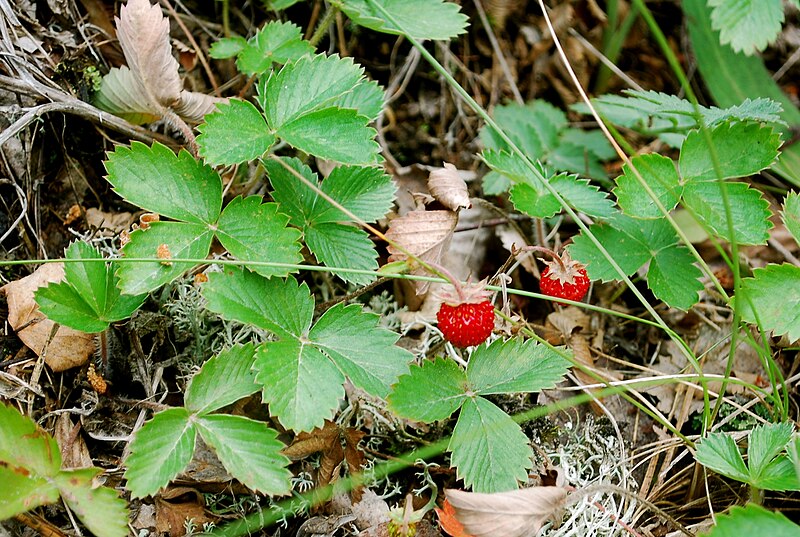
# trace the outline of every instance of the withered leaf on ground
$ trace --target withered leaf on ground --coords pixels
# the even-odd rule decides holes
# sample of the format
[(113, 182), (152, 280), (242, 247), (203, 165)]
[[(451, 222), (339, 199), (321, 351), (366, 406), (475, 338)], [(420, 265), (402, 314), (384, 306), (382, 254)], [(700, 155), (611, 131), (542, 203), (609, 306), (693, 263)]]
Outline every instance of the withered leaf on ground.
[(55, 323), (44, 316), (40, 311), (34, 297), (35, 290), (53, 282), (60, 282), (64, 277), (64, 268), (62, 263), (52, 263), (43, 265), (29, 276), (9, 283), (0, 288), (0, 292), (4, 292), (8, 302), (8, 321), (22, 342), (38, 355), (44, 354), (46, 363), (53, 371), (58, 372), (83, 365), (95, 350), (94, 336), (60, 325), (55, 335), (51, 338)]
[(459, 173), (455, 166), (449, 163), (445, 163), (443, 168), (434, 170), (430, 173), (428, 181), (428, 187), (431, 195), (444, 206), (454, 211), (461, 209), (465, 209), (471, 206), (468, 189), (466, 183)]
[[(331, 421), (326, 420), (324, 426), (311, 431), (299, 433), (288, 447), (283, 450), (283, 454), (293, 460), (299, 460), (315, 453), (321, 452), (320, 465), (318, 480), (321, 486), (329, 484), (336, 476), (336, 471), (342, 462), (346, 463), (350, 474), (358, 473), (365, 463), (364, 452), (357, 446), (366, 433), (350, 427), (341, 427)], [(361, 493), (359, 488), (358, 492), (354, 490), (354, 498), (359, 499)]]
[(474, 537), (530, 537), (538, 534), (543, 524), (549, 519), (560, 520), (567, 496), (567, 489), (556, 486), (542, 486), (497, 493), (475, 493), (450, 489), (445, 490), (446, 498), (455, 510), (455, 516), (463, 525), (465, 530)]

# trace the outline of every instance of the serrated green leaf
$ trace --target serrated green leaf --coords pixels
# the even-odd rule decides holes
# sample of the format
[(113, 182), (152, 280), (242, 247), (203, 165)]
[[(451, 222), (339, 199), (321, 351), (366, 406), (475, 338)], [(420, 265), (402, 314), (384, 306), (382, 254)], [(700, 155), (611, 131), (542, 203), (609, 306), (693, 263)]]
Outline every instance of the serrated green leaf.
[(686, 247), (673, 244), (656, 251), (651, 261), (647, 274), (648, 287), (653, 291), (654, 295), (671, 306), (686, 311), (699, 301), (699, 293), (705, 286), (698, 280), (703, 274), (701, 270), (694, 265), (695, 260)]
[(761, 489), (775, 491), (800, 490), (800, 478), (798, 478), (793, 462), (785, 455), (780, 455), (774, 459), (762, 469), (759, 475), (752, 475), (751, 480), (751, 485)]
[(522, 183), (513, 185), (510, 190), (510, 194), (509, 198), (512, 202), (516, 210), (535, 218), (549, 218), (560, 212), (562, 207), (556, 198), (551, 194), (544, 191), (538, 191), (526, 183)]
[(71, 509), (91, 532), (98, 537), (125, 537), (128, 533), (128, 512), (126, 503), (115, 490), (107, 487), (96, 487), (92, 484), (94, 479), (101, 471), (98, 467), (63, 471), (54, 478), (63, 498)]
[[(740, 244), (751, 245), (766, 244), (772, 224), (769, 220), (771, 214), (768, 201), (764, 199), (762, 193), (744, 183), (727, 181), (726, 186), (736, 241)], [(719, 237), (731, 242), (719, 183), (687, 183), (683, 194), (685, 206), (693, 211), (699, 220), (706, 225)]]
[(12, 465), (8, 466), (3, 462), (0, 466), (0, 481), (4, 487), (3, 493), (0, 497), (0, 520), (5, 520), (42, 505), (53, 503), (59, 500), (59, 492), (57, 488), (48, 478), (32, 475), (26, 469)]
[(489, 196), (496, 196), (508, 191), (512, 184), (508, 177), (502, 174), (492, 170), (487, 173), (482, 179), (482, 186), (484, 195)]
[(333, 102), (333, 105), (342, 108), (356, 109), (359, 114), (367, 117), (372, 121), (376, 120), (382, 111), (384, 103), (384, 90), (376, 81), (362, 81), (353, 88), (353, 90), (345, 94)]
[(187, 150), (181, 150), (177, 156), (167, 147), (155, 141), (151, 148), (140, 142), (133, 142), (130, 148), (119, 146), (110, 154), (104, 164), (108, 174), (107, 179), (117, 193), (128, 201), (145, 209), (177, 220), (199, 224), (213, 224), (219, 216), (222, 202), (222, 183), (220, 177), (210, 166), (200, 163)]
[(446, 419), (461, 406), (466, 399), (467, 380), (464, 372), (454, 361), (441, 358), (433, 360), (425, 360), (421, 366), (412, 365), (408, 374), (402, 375), (393, 387), (388, 399), (390, 408), (400, 416), (409, 419), (429, 423)]
[[(339, 203), (357, 217), (367, 222), (372, 222), (385, 217), (391, 209), (396, 191), (396, 187), (391, 178), (381, 168), (350, 166), (340, 166), (333, 169), (329, 176), (322, 182), (321, 190)], [(316, 223), (351, 221), (351, 218), (320, 198), (316, 204), (310, 216), (310, 220)]]
[(79, 260), (87, 260), (102, 259), (101, 253), (87, 243), (79, 241), (72, 243), (66, 250), (66, 258), (79, 261), (65, 264), (65, 281), (37, 289), (35, 296), (41, 310), (50, 319), (63, 325), (88, 333), (100, 332), (108, 328), (109, 324), (129, 317), (146, 300), (146, 295), (122, 295), (116, 285), (117, 279), (113, 273), (114, 264), (95, 262), (80, 262)]
[[(156, 414), (137, 431), (129, 445), (130, 454), (126, 461), (127, 469), (125, 473), (127, 488), (131, 493), (132, 498), (140, 498), (155, 494), (160, 488), (164, 487), (188, 465), (194, 451), (196, 431), (195, 425), (190, 420), (189, 412), (184, 408), (172, 408)], [(153, 464), (155, 460), (159, 464)]]
[(241, 399), (258, 391), (260, 387), (255, 381), (255, 374), (251, 369), (254, 359), (255, 349), (252, 344), (234, 346), (221, 352), (207, 361), (191, 380), (185, 391), (184, 401), (186, 408), (195, 414), (204, 414), (212, 412)]
[[(329, 267), (345, 268), (377, 271), (378, 267), (377, 258), (378, 254), (368, 234), (359, 228), (341, 224), (332, 223), (328, 224), (315, 224), (305, 229), (305, 239), (307, 247), (314, 255), (319, 262)], [(337, 270), (330, 270), (333, 274), (345, 281), (357, 285), (365, 285), (375, 280), (376, 276)]]
[(263, 385), (262, 398), (264, 402), (269, 404), (270, 413), (279, 420), (284, 427), (297, 431), (310, 431), (323, 425), (325, 419), (330, 419), (345, 393), (343, 388), (344, 376), (328, 357), (313, 345), (290, 337), (274, 342), (267, 342), (258, 347), (254, 367), (257, 382)]
[(607, 139), (602, 131), (598, 130), (587, 131), (574, 128), (562, 130), (559, 137), (560, 143), (582, 147), (589, 151), (596, 159), (603, 160), (609, 160), (613, 159), (617, 156), (616, 152)]
[(212, 231), (204, 224), (177, 222), (152, 222), (147, 229), (140, 229), (131, 233), (130, 240), (122, 249), (123, 256), (129, 258), (146, 258), (159, 259), (159, 249), (163, 252), (165, 247), (170, 256), (160, 261), (118, 263), (117, 275), (122, 293), (135, 295), (152, 291), (178, 277), (191, 268), (192, 264), (170, 261), (182, 259), (202, 259), (208, 255), (213, 235)]
[[(534, 100), (523, 105), (515, 103), (495, 107), (492, 115), (496, 123), (505, 131), (507, 135), (522, 151), (529, 158), (545, 161), (547, 154), (557, 146), (559, 133), (567, 124), (565, 114), (546, 101), (540, 100)], [(508, 151), (509, 147), (488, 124), (480, 130), (481, 141), (488, 149), (493, 150)]]
[(532, 465), (531, 460), (532, 452), (528, 439), (512, 418), (492, 403), (481, 397), (467, 398), (463, 405), (447, 450), (451, 451), (451, 464), (457, 468), (457, 476), (476, 492), (489, 493), (516, 490), (519, 482), (527, 480), (527, 471)]
[[(286, 216), (278, 212), (278, 205), (274, 203), (262, 203), (263, 199), (259, 196), (250, 196), (246, 198), (239, 196), (227, 205), (219, 219), (216, 234), (221, 244), (238, 259), (245, 261), (269, 262), (287, 264), (296, 264), (302, 261), (300, 238), (300, 231), (287, 227), (289, 220)], [(295, 270), (283, 267), (256, 265), (250, 265), (251, 270), (266, 277), (285, 276)]]
[(800, 244), (800, 192), (789, 192), (784, 200), (783, 210), (781, 213), (782, 220), (786, 228), (792, 235), (797, 243)]
[(314, 308), (314, 300), (306, 283), (299, 285), (294, 278), (289, 277), (284, 280), (276, 278), (267, 279), (244, 269), (228, 267), (222, 272), (208, 274), (209, 281), (203, 285), (202, 293), (207, 301), (207, 308), (230, 320), (234, 320), (268, 330), (282, 337), (292, 336), (298, 338), (305, 334), (311, 325)]
[[(764, 62), (759, 56), (747, 56), (735, 52), (728, 46), (720, 44), (719, 34), (711, 29), (710, 10), (705, 0), (685, 0), (680, 3), (686, 15), (686, 20), (694, 54), (706, 87), (718, 105), (723, 106), (737, 105), (744, 99), (755, 97), (766, 97), (780, 104), (784, 110), (780, 113), (782, 121), (780, 127), (788, 140), (792, 135), (788, 126), (800, 123), (800, 111), (794, 103), (781, 89), (765, 66)], [(784, 148), (779, 160), (772, 169), (799, 187), (800, 185), (800, 145), (794, 143)]]
[(332, 102), (353, 89), (363, 77), (363, 68), (355, 64), (351, 58), (340, 59), (338, 55), (326, 56), (322, 54), (314, 56), (306, 56), (294, 62), (287, 63), (280, 71), (265, 79), (258, 86), (258, 101), (264, 111), (268, 123), (273, 129), (277, 130), (300, 117), (313, 111), (332, 106)]
[(600, 190), (597, 186), (590, 184), (589, 179), (582, 179), (572, 174), (560, 173), (550, 178), (549, 182), (571, 207), (578, 211), (594, 217), (602, 218), (611, 216), (615, 211), (613, 202), (608, 198), (608, 194)]
[(240, 36), (234, 37), (222, 38), (212, 44), (209, 50), (209, 56), (215, 59), (224, 59), (231, 58), (237, 55), (246, 47), (248, 43), (246, 39)]
[(505, 150), (484, 150), (479, 157), (494, 171), (503, 175), (509, 179), (515, 184), (526, 184), (538, 192), (543, 193), (543, 186), (540, 181), (531, 171), (520, 157)]
[(319, 157), (347, 164), (374, 164), (378, 162), (379, 147), (374, 138), (377, 132), (368, 125), (370, 119), (361, 115), (355, 110), (331, 107), (309, 112), (282, 124), (277, 130), (277, 136), (296, 148)]
[(276, 137), (270, 130), (263, 115), (249, 102), (232, 98), (228, 103), (218, 104), (216, 112), (205, 116), (205, 122), (197, 128), (201, 133), (197, 138), (200, 153), (207, 161), (216, 165), (229, 165), (242, 163), (254, 160), (264, 154), (276, 142)]
[(546, 164), (553, 167), (557, 170), (570, 172), (584, 176), (596, 178), (606, 178), (607, 174), (605, 170), (594, 154), (587, 148), (581, 145), (565, 142), (560, 139), (558, 145), (546, 156)]
[(380, 316), (363, 312), (358, 305), (344, 305), (340, 303), (327, 310), (309, 332), (308, 338), (316, 347), (333, 360), (338, 367), (356, 386), (375, 396), (385, 398), (390, 391), (390, 387), (400, 376), (408, 371), (408, 363), (414, 358), (411, 353), (395, 345), (400, 336), (396, 333), (380, 326)]
[(758, 505), (750, 503), (745, 506), (734, 506), (728, 514), (718, 515), (716, 526), (708, 533), (701, 534), (707, 537), (740, 537), (744, 535), (768, 535), (772, 537), (800, 537), (800, 527), (780, 513), (769, 511)]
[(289, 61), (298, 59), (303, 56), (314, 52), (314, 47), (307, 41), (303, 40), (301, 28), (289, 22), (272, 21), (259, 30), (253, 37), (248, 40), (246, 45), (237, 56), (237, 66), (240, 71), (250, 76), (263, 74), (271, 69), (273, 63), (285, 63)]
[[(291, 223), (297, 227), (304, 228), (308, 221), (308, 216), (312, 214), (316, 204), (324, 201), (311, 189), (299, 180), (273, 157), (264, 162), (273, 190), (272, 197), (279, 203), (280, 211), (290, 217)], [(279, 160), (288, 165), (306, 179), (313, 184), (318, 184), (318, 177), (308, 166), (296, 158), (279, 157)]]
[(708, 5), (713, 8), (711, 12), (712, 29), (720, 32), (720, 43), (728, 45), (735, 51), (750, 55), (758, 51), (763, 51), (777, 36), (785, 19), (781, 0), (709, 0)]
[[(778, 156), (781, 143), (781, 135), (768, 126), (763, 126), (753, 123), (724, 123), (713, 128), (709, 134), (718, 158), (722, 179), (744, 177), (755, 174), (773, 164)], [(681, 148), (679, 163), (681, 175), (685, 181), (711, 181), (718, 180), (703, 132), (696, 130), (688, 134)]]
[(383, 7), (399, 25), (399, 27), (387, 20), (381, 11), (365, 0), (342, 0), (342, 9), (355, 23), (377, 31), (392, 34), (402, 35), (406, 33), (417, 39), (448, 40), (465, 32), (468, 20), (457, 4), (441, 0), (375, 0), (375, 3)]
[(51, 320), (77, 330), (89, 333), (103, 332), (110, 324), (99, 318), (93, 308), (83, 300), (82, 296), (69, 284), (63, 283), (52, 283), (35, 291), (35, 299), (41, 311)]
[[(656, 153), (635, 156), (631, 161), (633, 165), (667, 211), (674, 209), (680, 199), (683, 189), (682, 185), (673, 161), (669, 158)], [(623, 174), (616, 179), (617, 185), (614, 191), (620, 206), (624, 213), (630, 216), (641, 218), (663, 218), (663, 214), (650, 197), (631, 168), (626, 163), (623, 167)]]
[(6, 463), (19, 468), (23, 468), (34, 475), (46, 477), (55, 475), (60, 469), (62, 460), (58, 445), (53, 438), (33, 421), (6, 404), (0, 402), (0, 462)]
[(725, 433), (711, 433), (697, 445), (695, 457), (701, 464), (718, 473), (745, 483), (749, 480), (749, 473), (741, 454), (733, 438)]
[(555, 386), (564, 376), (571, 366), (570, 362), (548, 347), (533, 340), (524, 340), (520, 338), (513, 338), (505, 341), (496, 339), (490, 346), (482, 345), (477, 347), (471, 356), (466, 373), (471, 391), (480, 395), (525, 392), (531, 393)]
[(745, 321), (752, 323), (760, 322), (765, 329), (773, 331), (776, 336), (787, 334), (791, 342), (800, 339), (800, 268), (789, 264), (771, 264), (766, 267), (755, 269), (752, 277), (743, 279), (740, 291), (734, 299), (734, 305), (739, 311)]
[(251, 489), (266, 495), (285, 495), (291, 491), (291, 473), (287, 468), (290, 460), (280, 452), (286, 446), (277, 439), (278, 433), (264, 423), (240, 416), (226, 415), (208, 415), (198, 418), (197, 423), (198, 431), (208, 446), (212, 448), (222, 464), (230, 474)]
[[(607, 250), (626, 275), (630, 275), (651, 258), (650, 250), (644, 237), (634, 231), (631, 224), (634, 220), (626, 217), (618, 216), (608, 222), (602, 222), (591, 226), (590, 231)], [(618, 280), (620, 276), (590, 239), (582, 233), (573, 238), (573, 242), (567, 248), (572, 258), (585, 264), (590, 279), (606, 281)]]

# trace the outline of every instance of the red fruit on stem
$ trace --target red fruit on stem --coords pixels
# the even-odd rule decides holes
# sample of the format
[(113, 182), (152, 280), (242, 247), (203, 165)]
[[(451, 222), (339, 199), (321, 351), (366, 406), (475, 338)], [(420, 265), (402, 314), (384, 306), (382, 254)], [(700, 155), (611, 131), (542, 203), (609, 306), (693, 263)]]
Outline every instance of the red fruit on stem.
[(544, 261), (548, 266), (541, 272), (540, 287), (542, 293), (549, 296), (576, 301), (581, 301), (587, 293), (590, 285), (590, 280), (583, 264), (570, 258), (565, 251), (560, 257), (561, 263), (557, 261)]
[(494, 325), (494, 308), (491, 302), (487, 300), (475, 303), (467, 302), (453, 305), (446, 302), (441, 305), (437, 315), (438, 326), (447, 341), (451, 342), (454, 346), (463, 348), (478, 345), (485, 341), (492, 333)]

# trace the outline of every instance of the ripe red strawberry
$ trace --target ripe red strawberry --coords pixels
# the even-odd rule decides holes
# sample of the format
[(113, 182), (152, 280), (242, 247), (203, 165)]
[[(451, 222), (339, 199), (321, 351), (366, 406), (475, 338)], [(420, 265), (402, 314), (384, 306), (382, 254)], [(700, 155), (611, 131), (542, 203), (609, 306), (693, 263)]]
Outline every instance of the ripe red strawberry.
[(471, 347), (482, 344), (491, 334), (494, 327), (494, 305), (486, 298), (488, 293), (479, 285), (464, 289), (457, 295), (449, 293), (441, 295), (444, 300), (436, 316), (441, 331), (445, 339), (457, 347)]
[(566, 250), (560, 257), (560, 261), (544, 261), (547, 266), (541, 273), (540, 286), (541, 292), (545, 295), (577, 301), (582, 300), (588, 291), (590, 284), (590, 280), (583, 264), (570, 258)]

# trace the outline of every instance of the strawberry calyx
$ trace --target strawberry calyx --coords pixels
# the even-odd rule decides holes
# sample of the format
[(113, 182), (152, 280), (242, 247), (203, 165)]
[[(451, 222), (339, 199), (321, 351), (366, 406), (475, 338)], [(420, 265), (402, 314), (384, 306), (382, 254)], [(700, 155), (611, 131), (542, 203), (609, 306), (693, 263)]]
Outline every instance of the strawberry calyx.
[(541, 260), (549, 267), (546, 271), (542, 273), (542, 278), (548, 278), (557, 282), (562, 285), (576, 285), (576, 278), (582, 279), (586, 277), (585, 266), (578, 261), (572, 259), (566, 250), (560, 256), (555, 255), (553, 261)]

